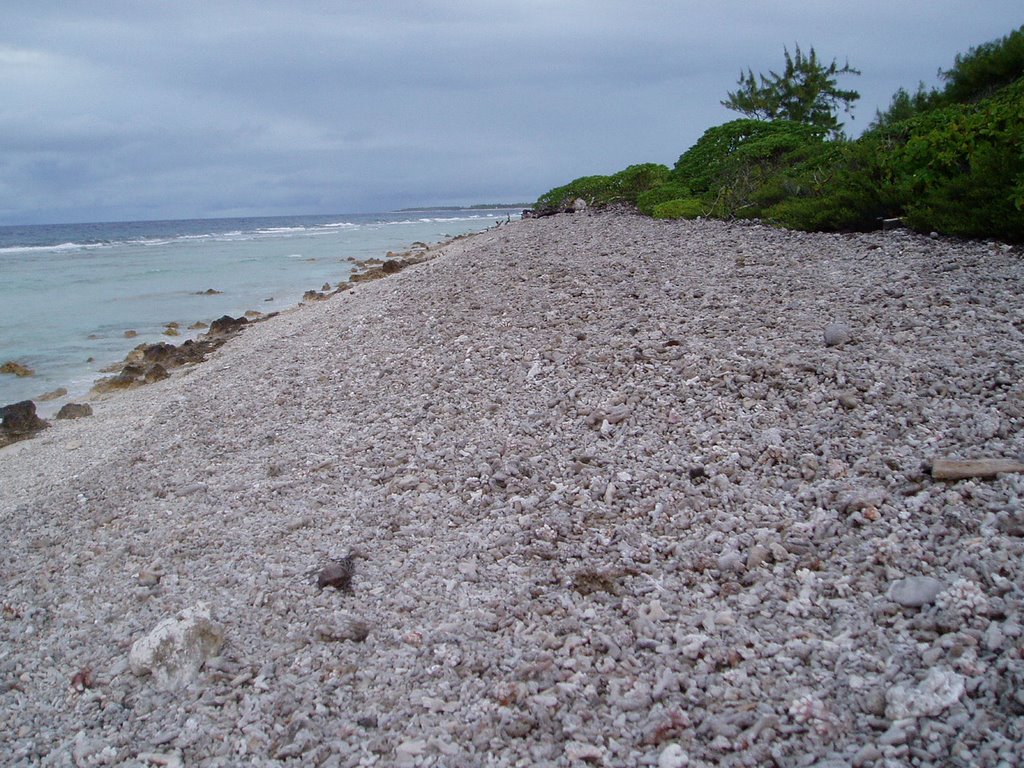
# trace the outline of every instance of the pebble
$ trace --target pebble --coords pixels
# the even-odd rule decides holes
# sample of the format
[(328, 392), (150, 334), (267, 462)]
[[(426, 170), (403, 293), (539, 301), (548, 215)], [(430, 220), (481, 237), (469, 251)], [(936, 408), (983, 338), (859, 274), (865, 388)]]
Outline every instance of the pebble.
[(892, 582), (888, 591), (888, 598), (905, 607), (918, 608), (933, 603), (937, 597), (946, 587), (945, 582), (930, 576), (913, 576)]
[(352, 556), (346, 556), (322, 568), (317, 576), (317, 587), (322, 590), (328, 586), (340, 591), (351, 591), (354, 568), (354, 562)]
[(852, 332), (850, 326), (844, 323), (838, 322), (833, 322), (825, 326), (823, 333), (824, 340), (826, 347), (840, 347), (848, 343), (852, 337)]
[(678, 743), (673, 743), (666, 746), (659, 755), (657, 764), (658, 768), (684, 768), (690, 764), (689, 758), (687, 754)]

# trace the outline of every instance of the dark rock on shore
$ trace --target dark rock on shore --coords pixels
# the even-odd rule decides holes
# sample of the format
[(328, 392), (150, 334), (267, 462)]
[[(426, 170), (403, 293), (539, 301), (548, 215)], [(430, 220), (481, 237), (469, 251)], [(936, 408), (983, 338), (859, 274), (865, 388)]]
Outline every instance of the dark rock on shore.
[(202, 340), (198, 341), (187, 340), (180, 345), (175, 345), (164, 342), (152, 344), (142, 348), (142, 360), (151, 364), (158, 364), (164, 367), (177, 367), (189, 363), (202, 361), (205, 354), (215, 348), (211, 342)]
[(31, 399), (3, 406), (0, 410), (0, 446), (25, 438), (47, 427), (47, 423), (36, 415), (35, 403)]
[(199, 291), (194, 295), (219, 295), (223, 294), (223, 291), (218, 290), (210, 288), (203, 291)]
[[(389, 258), (378, 265), (367, 269), (364, 272), (352, 274), (349, 279), (352, 283), (369, 281), (379, 279), (389, 275), (394, 274), (409, 266), (410, 262), (403, 259), (395, 258)], [(372, 262), (368, 260), (362, 264), (368, 264)]]
[(56, 419), (74, 419), (92, 416), (93, 412), (91, 406), (87, 404), (67, 403), (60, 409), (56, 415)]
[(207, 335), (230, 335), (239, 331), (242, 327), (248, 323), (248, 319), (245, 317), (233, 318), (227, 315), (224, 315), (211, 323)]
[(156, 363), (147, 368), (143, 376), (145, 383), (152, 383), (169, 378), (170, 375), (164, 366), (158, 363)]
[(92, 392), (104, 393), (151, 383), (168, 378), (170, 369), (205, 361), (207, 354), (217, 349), (250, 322), (246, 317), (233, 318), (225, 315), (211, 323), (208, 331), (198, 339), (185, 341), (178, 345), (162, 342), (137, 347), (126, 358), (126, 363), (117, 375), (101, 379), (94, 384)]

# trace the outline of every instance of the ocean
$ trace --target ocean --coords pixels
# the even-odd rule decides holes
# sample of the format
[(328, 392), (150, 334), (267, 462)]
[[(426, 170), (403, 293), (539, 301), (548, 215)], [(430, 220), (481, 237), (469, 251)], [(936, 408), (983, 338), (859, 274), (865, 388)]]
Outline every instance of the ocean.
[[(355, 267), (349, 259), (383, 258), (388, 251), (403, 252), (416, 242), (433, 244), (458, 235), (483, 230), (520, 213), (519, 209), (424, 210), (390, 213), (52, 225), (0, 226), (0, 364), (12, 360), (35, 371), (31, 377), (0, 374), (0, 405), (32, 398), (43, 416), (52, 414), (63, 404), (85, 393), (108, 365), (118, 362), (138, 344), (165, 341), (178, 344), (203, 332), (187, 328), (198, 320), (207, 323), (225, 314), (236, 317), (250, 310), (267, 313), (296, 306), (305, 291), (343, 282)], [(62, 387), (69, 395), (42, 403), (39, 397)], [(178, 323), (180, 336), (170, 338), (163, 334), (169, 323)]]

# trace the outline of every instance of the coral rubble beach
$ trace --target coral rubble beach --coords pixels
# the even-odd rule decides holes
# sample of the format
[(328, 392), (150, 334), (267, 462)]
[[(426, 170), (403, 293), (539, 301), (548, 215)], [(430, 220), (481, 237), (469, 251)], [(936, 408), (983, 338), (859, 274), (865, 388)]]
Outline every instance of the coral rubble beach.
[[(1024, 475), (1001, 471), (1024, 457), (1024, 267), (1017, 249), (895, 233), (812, 235), (723, 222), (656, 221), (624, 213), (587, 213), (526, 220), (447, 244), (431, 260), (251, 327), (187, 373), (95, 403), (93, 418), (65, 421), (0, 451), (0, 602), (0, 763), (7, 765), (364, 765), (853, 766), (1018, 764), (1024, 733)], [(1000, 464), (949, 465), (969, 477), (940, 481), (930, 467), (948, 460), (1001, 460)]]

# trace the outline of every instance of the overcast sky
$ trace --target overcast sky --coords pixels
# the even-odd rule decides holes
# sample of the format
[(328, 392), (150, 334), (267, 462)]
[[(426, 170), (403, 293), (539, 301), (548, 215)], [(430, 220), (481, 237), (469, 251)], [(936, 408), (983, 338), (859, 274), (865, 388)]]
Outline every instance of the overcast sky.
[(548, 189), (582, 175), (614, 172), (639, 161), (670, 164), (708, 128), (739, 116), (719, 105), (745, 67), (764, 71), (781, 67), (784, 46), (814, 47), (821, 59), (848, 61), (864, 75), (840, 80), (863, 94), (847, 132), (860, 132), (899, 86), (935, 85), (937, 68), (950, 66), (956, 53), (1003, 36), (1024, 23), (1021, 0), (858, 0), (725, 0), (694, 2), (679, 0), (382, 0), (378, 2), (291, 0), (4, 0), (0, 36), (0, 224), (377, 211), (417, 205), (531, 201)]

